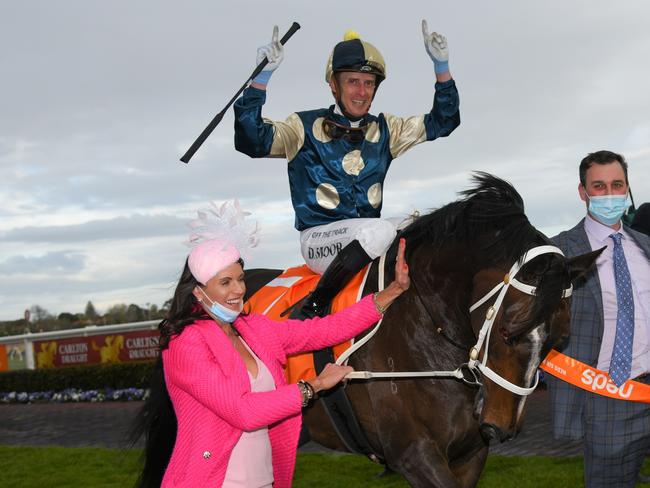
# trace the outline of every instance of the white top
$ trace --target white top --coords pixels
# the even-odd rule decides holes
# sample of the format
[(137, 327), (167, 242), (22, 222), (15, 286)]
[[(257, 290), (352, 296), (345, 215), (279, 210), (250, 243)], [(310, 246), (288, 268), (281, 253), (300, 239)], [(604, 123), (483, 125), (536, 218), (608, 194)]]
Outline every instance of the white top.
[[(271, 488), (274, 480), (273, 473), (271, 445), (267, 426), (250, 432), (243, 432), (232, 452), (229, 461), (224, 481), (223, 488)], [(241, 341), (249, 351), (257, 363), (258, 373), (256, 378), (248, 371), (252, 392), (261, 392), (275, 390), (276, 386), (270, 372), (266, 366), (240, 337)]]

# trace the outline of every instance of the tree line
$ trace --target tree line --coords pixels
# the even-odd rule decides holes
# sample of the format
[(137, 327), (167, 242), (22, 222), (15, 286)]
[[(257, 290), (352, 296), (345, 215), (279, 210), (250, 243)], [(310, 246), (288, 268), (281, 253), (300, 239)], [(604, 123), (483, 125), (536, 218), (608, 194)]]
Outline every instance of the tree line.
[(88, 301), (83, 313), (74, 313), (64, 312), (57, 315), (52, 314), (39, 305), (32, 306), (29, 310), (29, 320), (23, 319), (8, 321), (0, 321), (0, 336), (17, 335), (29, 332), (33, 333), (78, 328), (93, 325), (99, 326), (153, 320), (162, 320), (168, 311), (171, 303), (171, 298), (160, 307), (155, 304), (147, 303), (144, 307), (136, 304), (118, 304), (110, 306), (103, 315), (98, 313), (92, 302)]

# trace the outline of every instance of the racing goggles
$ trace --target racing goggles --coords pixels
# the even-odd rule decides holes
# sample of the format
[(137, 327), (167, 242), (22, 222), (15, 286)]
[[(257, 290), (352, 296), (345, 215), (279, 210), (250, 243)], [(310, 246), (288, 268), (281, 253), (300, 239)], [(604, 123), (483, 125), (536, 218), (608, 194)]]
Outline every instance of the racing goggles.
[(323, 121), (323, 129), (326, 135), (332, 139), (337, 140), (341, 139), (346, 140), (352, 143), (358, 143), (364, 140), (368, 125), (365, 125), (357, 127), (353, 127), (340, 124), (330, 119), (326, 118)]

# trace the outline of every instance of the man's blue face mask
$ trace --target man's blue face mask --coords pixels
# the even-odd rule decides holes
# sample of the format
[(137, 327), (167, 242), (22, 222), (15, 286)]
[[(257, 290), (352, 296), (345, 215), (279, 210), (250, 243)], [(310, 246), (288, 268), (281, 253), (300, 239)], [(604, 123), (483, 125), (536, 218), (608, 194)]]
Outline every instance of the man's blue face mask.
[(588, 208), (589, 212), (599, 221), (604, 224), (609, 226), (617, 224), (625, 212), (632, 203), (628, 193), (624, 195), (617, 195), (587, 196), (589, 200)]

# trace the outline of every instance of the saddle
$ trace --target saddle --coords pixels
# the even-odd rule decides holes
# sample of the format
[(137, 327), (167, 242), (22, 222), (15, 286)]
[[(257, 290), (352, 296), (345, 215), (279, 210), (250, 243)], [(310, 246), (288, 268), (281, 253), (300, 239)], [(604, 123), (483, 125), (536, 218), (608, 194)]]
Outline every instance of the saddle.
[[(289, 268), (252, 295), (245, 305), (246, 312), (260, 313), (276, 321), (282, 321), (289, 318), (289, 313), (299, 302), (310, 294), (316, 286), (320, 277), (305, 265)], [(289, 356), (285, 370), (288, 383), (295, 383), (302, 379), (313, 379), (317, 374), (312, 353)], [(354, 277), (342, 291), (336, 296), (331, 305), (331, 313), (342, 310), (355, 303), (360, 299), (360, 294), (365, 280), (366, 268)], [(350, 341), (332, 347), (334, 360), (350, 346)]]

